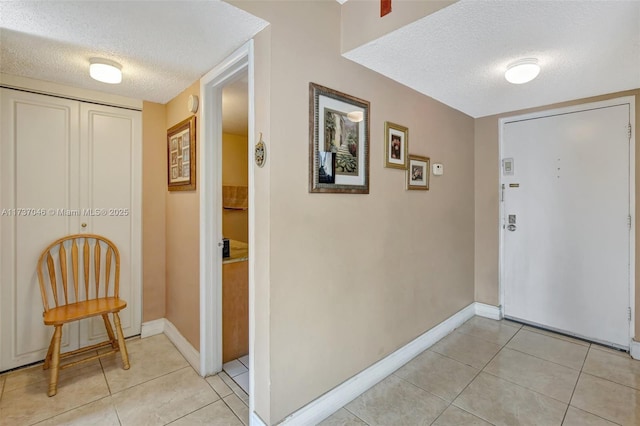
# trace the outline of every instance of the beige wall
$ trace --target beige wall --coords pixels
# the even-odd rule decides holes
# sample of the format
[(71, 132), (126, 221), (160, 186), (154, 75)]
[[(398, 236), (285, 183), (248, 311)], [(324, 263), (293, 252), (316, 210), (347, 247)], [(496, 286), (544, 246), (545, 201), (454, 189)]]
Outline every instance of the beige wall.
[[(165, 186), (166, 196), (166, 318), (173, 323), (180, 332), (196, 350), (199, 350), (199, 220), (199, 191), (168, 191)], [(190, 117), (187, 111), (187, 100), (189, 95), (199, 95), (199, 80), (175, 98), (166, 105), (166, 121), (163, 140), (166, 145), (166, 130), (176, 124)], [(200, 144), (199, 125), (199, 114), (196, 114), (196, 144)]]
[[(494, 305), (499, 305), (499, 198), (499, 151), (498, 124), (500, 118), (532, 112), (605, 100), (625, 96), (636, 95), (636, 128), (640, 123), (640, 90), (632, 90), (536, 108), (480, 118), (475, 120), (475, 154), (474, 158), (475, 166), (475, 272), (475, 287), (476, 301)], [(640, 331), (640, 274), (636, 273), (636, 337)], [(636, 188), (640, 189), (640, 149), (636, 149)], [(640, 260), (640, 227), (636, 226), (636, 266)], [(640, 212), (640, 197), (636, 196), (636, 212)], [(636, 130), (636, 147), (640, 141)]]
[(165, 293), (166, 278), (165, 274), (166, 236), (165, 222), (166, 218), (167, 158), (166, 125), (166, 109), (164, 105), (144, 101), (142, 110), (143, 136), (142, 220), (143, 295), (143, 321), (149, 321), (165, 317), (166, 298)]
[(347, 52), (405, 26), (439, 10), (456, 2), (458, 0), (394, 0), (391, 13), (380, 19), (380, 2), (368, 0), (352, 0), (345, 3), (342, 7), (341, 31), (342, 37), (342, 52)]
[[(248, 140), (247, 136), (229, 134), (223, 132), (222, 139), (222, 184), (232, 186), (248, 186)], [(222, 216), (224, 237), (244, 242), (248, 242), (248, 210), (235, 210), (223, 209)]]
[[(268, 342), (261, 341), (255, 355), (266, 346), (270, 350), (269, 371), (257, 374), (256, 412), (266, 421), (273, 424), (405, 344), (473, 301), (473, 119), (463, 114), (347, 60), (340, 56), (340, 4), (332, 1), (308, 2), (238, 2), (233, 4), (271, 22), (269, 33), (256, 43), (257, 68), (256, 101), (261, 105), (268, 101), (268, 109), (258, 108), (256, 132), (263, 132), (268, 151), (266, 169), (256, 169), (256, 209), (269, 208), (268, 230), (256, 225), (257, 238), (269, 238), (266, 247), (258, 248), (257, 259), (268, 251), (270, 259), (256, 271), (256, 310), (268, 316)], [(308, 117), (310, 81), (371, 101), (371, 167), (369, 195), (315, 194), (308, 193)], [(405, 191), (405, 172), (383, 168), (383, 132), (385, 119), (408, 126), (410, 153), (426, 155), (445, 164), (445, 175), (432, 180), (430, 192)], [(264, 84), (270, 84), (270, 101), (265, 100), (261, 91)], [(263, 338), (264, 324), (256, 323), (256, 333)], [(264, 66), (270, 68), (270, 82), (263, 79)], [(261, 184), (268, 173), (268, 188)]]

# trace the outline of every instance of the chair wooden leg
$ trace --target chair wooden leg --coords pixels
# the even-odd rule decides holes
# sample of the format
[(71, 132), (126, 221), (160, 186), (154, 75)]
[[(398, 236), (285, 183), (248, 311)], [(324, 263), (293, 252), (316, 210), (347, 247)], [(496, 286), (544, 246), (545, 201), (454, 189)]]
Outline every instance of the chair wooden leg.
[(102, 316), (103, 318), (106, 330), (113, 349), (117, 349), (118, 345), (116, 338), (114, 335), (110, 320), (109, 321), (108, 314), (103, 314)]
[(62, 325), (56, 325), (52, 342), (53, 342), (52, 354), (52, 361), (48, 394), (49, 397), (56, 395), (57, 391), (57, 386), (59, 371), (60, 352), (60, 348), (62, 332)]
[(55, 332), (51, 339), (47, 354), (43, 365), (43, 370), (45, 370), (49, 369), (53, 350), (55, 339)]
[(119, 347), (123, 363), (123, 369), (128, 370), (130, 367), (128, 356), (128, 353), (126, 348), (125, 341), (121, 326), (119, 315), (116, 311), (113, 314), (115, 324)]

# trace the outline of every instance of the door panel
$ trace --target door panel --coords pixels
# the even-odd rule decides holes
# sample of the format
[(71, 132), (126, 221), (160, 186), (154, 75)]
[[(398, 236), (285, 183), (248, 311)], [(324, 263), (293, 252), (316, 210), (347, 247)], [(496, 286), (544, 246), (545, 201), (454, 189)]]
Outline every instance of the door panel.
[[(70, 231), (69, 217), (55, 215), (50, 209), (77, 209), (77, 198), (68, 176), (68, 170), (78, 165), (78, 134), (73, 129), (78, 119), (78, 106), (76, 102), (5, 89), (1, 89), (2, 114), (1, 159), (2, 187), (0, 209), (6, 209), (1, 217), (2, 229), (0, 251), (2, 266), (0, 292), (2, 349), (0, 353), (0, 371), (40, 360), (45, 356), (52, 331), (50, 327), (45, 327), (42, 321), (42, 304), (35, 266), (40, 253), (48, 243)], [(63, 351), (75, 349), (78, 343), (77, 325), (63, 332)], [(10, 213), (15, 208), (31, 209), (17, 215)]]
[[(140, 148), (140, 112), (89, 104), (81, 104), (81, 133), (86, 142), (85, 158), (83, 162), (87, 179), (83, 180), (81, 190), (84, 205), (102, 214), (84, 217), (85, 222), (90, 232), (102, 235), (112, 240), (119, 249), (121, 261), (120, 278), (120, 296), (129, 304), (120, 314), (123, 332), (126, 337), (140, 333), (141, 314), (138, 308), (140, 297), (139, 270), (137, 266), (141, 262), (135, 262), (136, 235), (133, 218), (137, 208), (135, 196), (138, 192), (135, 187), (138, 181), (135, 152)], [(81, 346), (94, 344), (107, 339), (102, 319), (93, 318), (81, 322)]]
[[(506, 123), (503, 128), (503, 158), (513, 158), (513, 175), (503, 176), (505, 229), (503, 233), (504, 254), (503, 259), (504, 311), (506, 316), (621, 347), (629, 345), (629, 250), (630, 232), (627, 220), (629, 213), (629, 139), (627, 133), (629, 104)], [(515, 215), (515, 231), (508, 231), (509, 215)]]

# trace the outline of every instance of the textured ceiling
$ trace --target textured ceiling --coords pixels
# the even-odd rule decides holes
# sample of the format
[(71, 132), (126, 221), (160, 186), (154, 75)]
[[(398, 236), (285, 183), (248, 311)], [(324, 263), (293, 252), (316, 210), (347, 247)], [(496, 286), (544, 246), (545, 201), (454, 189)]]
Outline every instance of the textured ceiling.
[[(345, 54), (350, 59), (474, 117), (478, 117), (640, 87), (640, 1), (491, 1), (463, 0)], [(513, 85), (505, 81), (503, 73), (508, 64), (519, 58), (537, 57), (543, 69), (536, 80), (524, 85)]]
[[(0, 72), (43, 80), (161, 103), (166, 103), (210, 70), (242, 44), (266, 26), (267, 22), (221, 1), (0, 1)], [(116, 61), (122, 65), (123, 83), (118, 85), (109, 85), (92, 80), (87, 73), (90, 57), (101, 57)]]

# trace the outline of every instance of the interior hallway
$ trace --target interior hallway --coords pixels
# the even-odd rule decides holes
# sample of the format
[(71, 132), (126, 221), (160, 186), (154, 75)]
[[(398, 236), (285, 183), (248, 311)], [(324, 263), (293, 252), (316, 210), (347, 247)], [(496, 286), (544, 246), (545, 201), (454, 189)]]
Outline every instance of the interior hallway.
[[(574, 339), (511, 322), (475, 317), (323, 422), (322, 425), (530, 425), (640, 425), (640, 364), (624, 353)], [(58, 395), (52, 398), (46, 396), (47, 374), (39, 366), (0, 375), (0, 425), (181, 425), (248, 425), (248, 396), (226, 373), (201, 379), (163, 334), (145, 339), (129, 340), (128, 346), (132, 368), (128, 371), (121, 370), (118, 354), (62, 371)]]

